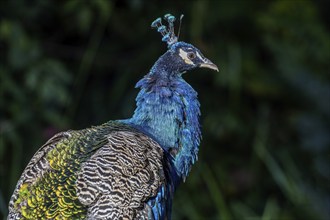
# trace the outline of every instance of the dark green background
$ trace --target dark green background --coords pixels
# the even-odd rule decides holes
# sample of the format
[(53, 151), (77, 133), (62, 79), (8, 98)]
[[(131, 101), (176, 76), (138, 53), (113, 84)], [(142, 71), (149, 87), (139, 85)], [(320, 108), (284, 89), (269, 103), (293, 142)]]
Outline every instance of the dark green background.
[(56, 132), (71, 129), (80, 129), (112, 120), (130, 117), (135, 107), (134, 99), (138, 91), (133, 86), (149, 69), (166, 48), (159, 34), (150, 28), (150, 23), (156, 18), (169, 12), (177, 16), (184, 14), (180, 39), (195, 45), (209, 58), (219, 66), (220, 72), (216, 73), (209, 70), (195, 70), (185, 75), (185, 79), (199, 92), (202, 114), (203, 138), (198, 161), (185, 183), (181, 185), (175, 196), (173, 208), (173, 219), (273, 220), (292, 219), (329, 219), (330, 201), (330, 163), (330, 30), (329, 1), (288, 0), (178, 1), (153, 1), (133, 0), (129, 1), (81, 0), (65, 1), (37, 0), (29, 1), (17, 0), (5, 1), (0, 2), (0, 146), (0, 215), (6, 215), (9, 198), (23, 169), (39, 147)]

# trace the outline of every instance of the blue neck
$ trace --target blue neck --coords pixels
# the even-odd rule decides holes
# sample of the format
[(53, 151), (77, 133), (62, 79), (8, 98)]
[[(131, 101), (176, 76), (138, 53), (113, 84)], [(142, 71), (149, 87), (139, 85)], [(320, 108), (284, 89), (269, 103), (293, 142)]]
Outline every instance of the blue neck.
[[(156, 63), (151, 72), (138, 82), (136, 86), (141, 89), (136, 99), (137, 107), (132, 118), (127, 121), (153, 136), (160, 144), (167, 153), (173, 157), (173, 164), (176, 170), (177, 175), (185, 179), (189, 172), (192, 165), (197, 160), (197, 156), (201, 135), (199, 121), (200, 112), (199, 105), (197, 98), (197, 94), (189, 84), (182, 79), (181, 74), (167, 73), (159, 73), (159, 70), (164, 71), (163, 68), (159, 68)], [(153, 72), (157, 70), (157, 75)]]

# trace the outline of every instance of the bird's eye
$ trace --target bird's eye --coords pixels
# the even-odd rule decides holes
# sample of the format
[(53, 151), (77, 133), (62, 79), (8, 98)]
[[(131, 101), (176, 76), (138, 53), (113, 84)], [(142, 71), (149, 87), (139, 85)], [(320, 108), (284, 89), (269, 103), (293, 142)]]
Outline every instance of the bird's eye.
[(195, 53), (191, 52), (190, 51), (187, 55), (190, 60), (194, 59), (196, 57)]

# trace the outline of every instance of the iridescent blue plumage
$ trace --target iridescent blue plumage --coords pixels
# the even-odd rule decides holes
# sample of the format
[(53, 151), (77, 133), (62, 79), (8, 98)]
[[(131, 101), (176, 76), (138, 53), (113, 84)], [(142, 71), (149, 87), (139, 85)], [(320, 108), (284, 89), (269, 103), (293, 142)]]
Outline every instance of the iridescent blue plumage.
[(199, 120), (200, 112), (200, 105), (197, 98), (197, 92), (182, 78), (182, 74), (192, 69), (199, 67), (205, 67), (216, 70), (218, 69), (212, 62), (205, 58), (197, 48), (190, 44), (183, 42), (177, 42), (177, 38), (174, 33), (174, 28), (173, 23), (175, 18), (169, 14), (164, 17), (169, 24), (168, 29), (163, 25), (160, 18), (156, 19), (152, 24), (155, 29), (163, 35), (163, 41), (167, 42), (169, 50), (158, 59), (147, 75), (136, 84), (140, 91), (136, 99), (137, 107), (132, 118), (125, 120), (125, 122), (143, 131), (157, 141), (163, 149), (165, 153), (164, 163), (166, 179), (156, 196), (148, 201), (148, 205), (152, 206), (152, 211), (155, 219), (159, 219), (170, 218), (171, 210), (171, 205), (174, 191), (178, 184), (187, 177), (192, 165), (196, 162), (201, 136)]

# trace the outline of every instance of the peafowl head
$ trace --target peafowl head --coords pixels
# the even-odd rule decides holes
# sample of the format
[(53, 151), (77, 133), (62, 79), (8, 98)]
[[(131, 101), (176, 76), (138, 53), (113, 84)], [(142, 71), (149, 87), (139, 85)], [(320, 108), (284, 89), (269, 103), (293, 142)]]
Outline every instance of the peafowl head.
[[(162, 18), (157, 18), (153, 23), (152, 21), (151, 27), (156, 28), (159, 33), (163, 36), (162, 40), (168, 44), (168, 48), (167, 52), (160, 57), (153, 69), (157, 71), (151, 71), (151, 73), (163, 74), (164, 76), (171, 77), (179, 76), (187, 71), (197, 68), (208, 68), (213, 70), (218, 71), (218, 67), (203, 55), (199, 49), (192, 45), (178, 40), (178, 36), (175, 35), (174, 30), (174, 25), (175, 17), (167, 13), (164, 17), (168, 24), (168, 26), (162, 25)], [(181, 15), (180, 19), (180, 23), (183, 16)]]

